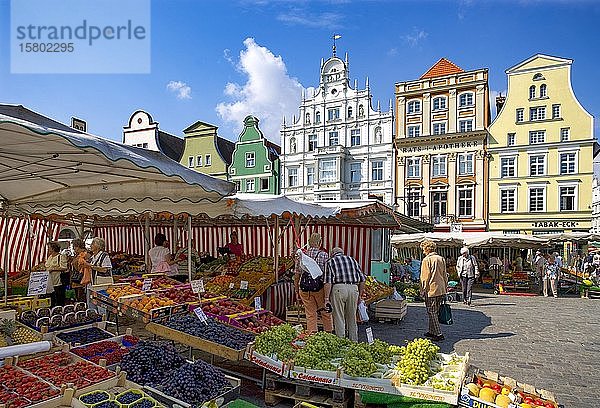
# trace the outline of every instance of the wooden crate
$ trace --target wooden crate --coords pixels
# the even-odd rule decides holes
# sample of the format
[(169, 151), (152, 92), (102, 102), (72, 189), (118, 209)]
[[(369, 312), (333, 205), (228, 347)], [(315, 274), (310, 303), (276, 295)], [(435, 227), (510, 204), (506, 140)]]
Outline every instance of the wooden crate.
[(407, 302), (404, 300), (399, 300), (385, 299), (377, 302), (373, 305), (375, 310), (375, 319), (381, 322), (386, 321), (392, 321), (397, 323), (401, 321), (406, 316), (407, 310)]
[[(286, 316), (285, 320), (293, 326), (296, 325), (301, 325), (306, 329), (307, 323), (304, 307), (295, 306), (292, 308), (288, 307), (286, 310)], [(317, 319), (317, 324), (319, 328), (322, 328), (322, 322), (320, 316)]]
[(269, 406), (273, 406), (278, 404), (283, 401), (293, 401), (294, 404), (300, 404), (306, 402), (316, 406), (338, 408), (349, 408), (353, 406), (354, 400), (354, 391), (340, 387), (314, 383), (298, 380), (294, 380), (269, 373), (267, 373), (265, 379), (265, 403)]

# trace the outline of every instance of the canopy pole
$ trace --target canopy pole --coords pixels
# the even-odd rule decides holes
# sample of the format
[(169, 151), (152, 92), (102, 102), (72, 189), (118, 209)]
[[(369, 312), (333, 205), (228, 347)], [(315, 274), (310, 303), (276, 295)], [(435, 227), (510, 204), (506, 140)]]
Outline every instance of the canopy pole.
[(4, 255), (3, 259), (4, 267), (4, 306), (7, 306), (8, 296), (8, 266), (9, 268), (8, 255), (9, 246), (8, 243), (9, 239), (8, 232), (8, 218), (4, 215), (4, 235), (3, 233), (4, 239)]
[(279, 231), (280, 227), (279, 222), (279, 216), (276, 216), (275, 220), (274, 241), (274, 280), (276, 284), (278, 281), (279, 258), (280, 245), (280, 241), (281, 237), (279, 235)]
[(193, 216), (189, 215), (188, 222), (188, 235), (187, 239), (188, 249), (187, 253), (188, 263), (188, 276), (190, 283), (192, 280), (192, 227), (192, 217)]
[[(146, 265), (149, 265), (149, 245), (150, 247), (149, 240), (150, 227), (149, 224), (149, 218), (148, 214), (145, 214), (144, 225), (144, 247), (145, 261)], [(147, 271), (148, 273), (151, 271)]]
[(32, 232), (30, 215), (28, 213), (27, 218), (27, 268), (30, 272), (31, 271), (32, 265), (32, 259), (31, 255), (32, 249), (32, 235), (31, 237)]
[(173, 224), (173, 241), (171, 244), (171, 251), (175, 256), (177, 244), (178, 245), (179, 243), (182, 247), (183, 245), (179, 242), (178, 225), (178, 220), (176, 215), (174, 215)]

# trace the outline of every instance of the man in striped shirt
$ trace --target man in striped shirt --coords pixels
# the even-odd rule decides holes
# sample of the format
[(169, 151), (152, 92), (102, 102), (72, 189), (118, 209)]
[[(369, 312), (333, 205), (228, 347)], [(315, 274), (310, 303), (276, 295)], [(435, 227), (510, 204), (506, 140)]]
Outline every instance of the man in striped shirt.
[(327, 261), (324, 276), (325, 302), (328, 308), (332, 309), (335, 332), (338, 337), (347, 337), (354, 341), (358, 341), (358, 327), (356, 321), (357, 306), (361, 298), (364, 291), (365, 276), (356, 260), (350, 256), (344, 255), (341, 248), (337, 247), (332, 250), (332, 257)]

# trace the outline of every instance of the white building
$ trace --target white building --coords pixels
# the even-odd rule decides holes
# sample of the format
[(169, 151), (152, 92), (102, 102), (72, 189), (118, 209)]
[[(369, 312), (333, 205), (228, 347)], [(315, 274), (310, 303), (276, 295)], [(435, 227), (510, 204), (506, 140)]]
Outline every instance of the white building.
[(592, 182), (592, 224), (590, 232), (596, 234), (600, 234), (600, 179), (595, 176)]
[(394, 179), (393, 113), (390, 101), (389, 111), (381, 112), (379, 102), (376, 111), (371, 107), (372, 98), (367, 77), (365, 89), (359, 90), (355, 79), (354, 88), (350, 86), (347, 53), (344, 61), (336, 56), (334, 51), (333, 56), (326, 61), (321, 60), (320, 83), (311, 96), (303, 94), (299, 117), (294, 116), (291, 124), (286, 124), (285, 117), (282, 127), (282, 193), (292, 199), (304, 201), (347, 200), (377, 198), (390, 205), (394, 203)]
[(161, 152), (176, 161), (180, 161), (183, 151), (185, 143), (183, 139), (165, 132), (159, 129), (159, 123), (154, 121), (150, 114), (142, 110), (138, 110), (131, 115), (127, 125), (123, 129), (123, 144)]

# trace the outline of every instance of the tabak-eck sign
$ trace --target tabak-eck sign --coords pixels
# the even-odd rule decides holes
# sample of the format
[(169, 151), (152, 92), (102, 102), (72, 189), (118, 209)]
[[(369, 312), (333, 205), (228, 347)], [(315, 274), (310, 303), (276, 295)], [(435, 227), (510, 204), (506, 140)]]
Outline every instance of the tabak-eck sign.
[(579, 222), (573, 221), (537, 221), (532, 223), (533, 228), (574, 228), (578, 226)]

